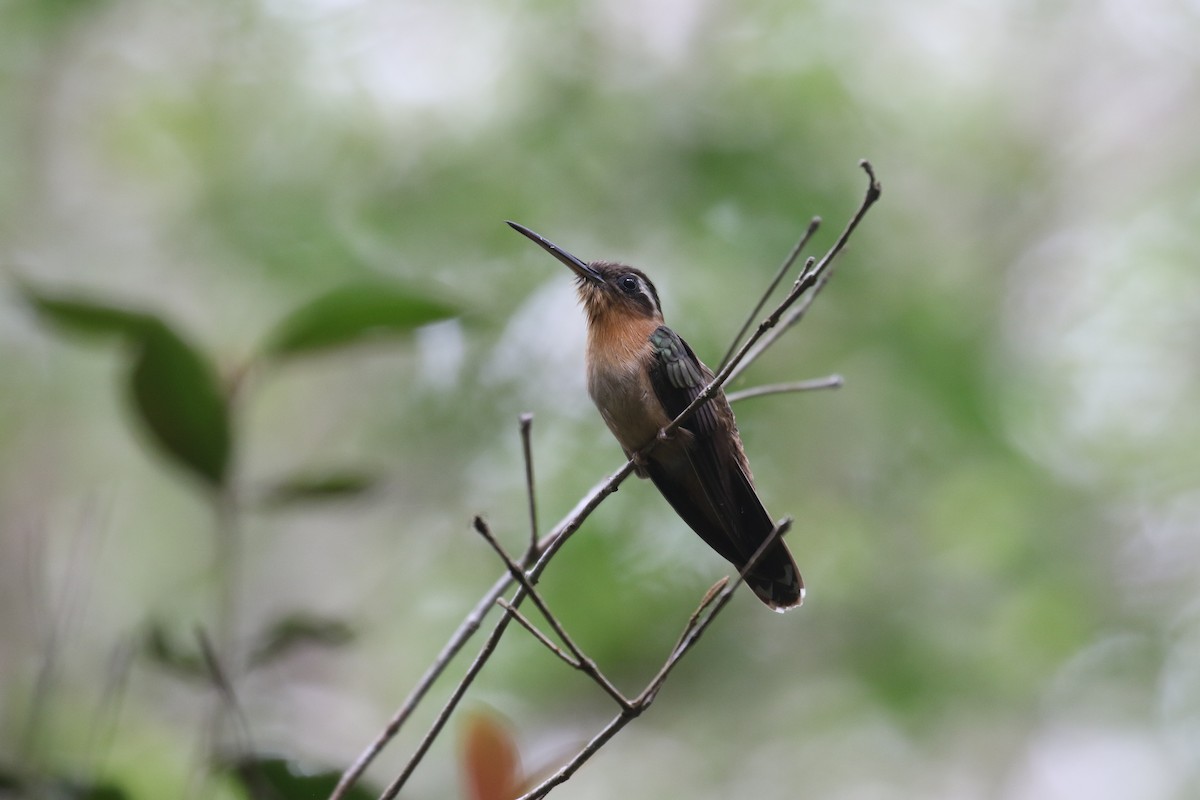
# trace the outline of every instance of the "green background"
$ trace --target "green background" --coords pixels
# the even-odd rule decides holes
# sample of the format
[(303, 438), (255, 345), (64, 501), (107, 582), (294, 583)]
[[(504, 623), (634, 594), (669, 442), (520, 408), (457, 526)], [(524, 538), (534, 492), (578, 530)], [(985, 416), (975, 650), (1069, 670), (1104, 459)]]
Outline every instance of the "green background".
[[(0, 771), (13, 783), (68, 778), (141, 797), (240, 797), (237, 783), (205, 770), (214, 695), (194, 674), (197, 625), (241, 659), (296, 612), (325, 620), (234, 684), (248, 732), (227, 720), (215, 749), (277, 754), (314, 768), (342, 769), (375, 735), (500, 567), (468, 522), (481, 513), (514, 552), (528, 536), (518, 414), (531, 411), (539, 513), (544, 530), (623, 460), (583, 387), (583, 323), (566, 270), (502, 223), (514, 218), (585, 258), (628, 261), (652, 275), (670, 323), (709, 364), (718, 361), (767, 279), (814, 214), (825, 220), (814, 246), (829, 246), (866, 188), (857, 159), (870, 158), (885, 189), (808, 316), (733, 388), (840, 373), (842, 390), (746, 400), (735, 409), (760, 490), (771, 513), (796, 517), (789, 541), (810, 587), (805, 607), (780, 618), (742, 592), (668, 683), (657, 702), (554, 796), (581, 798), (1191, 798), (1200, 790), (1200, 11), (1183, 0), (861, 2), (213, 2), (7, 0), (0, 12), (0, 530)], [(583, 647), (631, 694), (653, 674), (700, 596), (728, 567), (693, 537), (648, 484), (630, 481), (593, 516), (544, 577), (545, 595)], [(32, 312), (21, 284), (159, 314), (237, 390), (222, 497), (156, 446), (123, 382), (134, 352), (122, 343), (59, 335)], [(531, 773), (558, 763), (616, 712), (605, 696), (514, 627), (468, 699), (507, 716)], [(456, 319), (355, 344), (273, 361), (260, 356), (281, 318), (333, 287), (384, 283), (456, 308)], [(461, 797), (453, 723), (403, 797)], [(376, 786), (390, 782), (464, 664), (459, 662), (369, 776)], [(254, 501), (289, 475), (347, 477), (335, 499)]]

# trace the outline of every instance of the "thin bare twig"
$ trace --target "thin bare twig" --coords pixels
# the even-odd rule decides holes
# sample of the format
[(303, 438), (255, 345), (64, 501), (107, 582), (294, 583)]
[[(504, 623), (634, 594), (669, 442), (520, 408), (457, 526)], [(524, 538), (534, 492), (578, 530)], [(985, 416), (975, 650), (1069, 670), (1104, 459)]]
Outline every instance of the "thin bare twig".
[(524, 558), (528, 561), (536, 557), (538, 544), (538, 527), (531, 441), (531, 429), (533, 418), (532, 413), (522, 413), (519, 418), (525, 471), (526, 484), (530, 523), (530, 536), (529, 547)]
[(841, 388), (844, 383), (842, 376), (835, 374), (821, 378), (785, 383), (764, 385), (734, 392), (727, 394), (726, 399), (731, 403), (751, 398), (784, 393), (792, 393)]
[(818, 229), (822, 221), (819, 216), (815, 216), (779, 267), (773, 278), (755, 306), (747, 316), (741, 327), (731, 342), (729, 348), (720, 361), (718, 369), (725, 365), (734, 352), (739, 342), (753, 323), (770, 297), (777, 287), (785, 274), (789, 271), (801, 252)]
[(518, 609), (514, 607), (504, 598), (500, 598), (495, 602), (503, 609), (514, 617), (516, 621), (549, 650), (568, 665), (577, 670), (580, 666), (580, 662), (572, 655), (566, 652), (543, 632)]
[(728, 584), (729, 580), (729, 576), (724, 576), (713, 584), (702, 598), (700, 603), (690, 619), (686, 630), (695, 624), (700, 614), (716, 599), (718, 595)]

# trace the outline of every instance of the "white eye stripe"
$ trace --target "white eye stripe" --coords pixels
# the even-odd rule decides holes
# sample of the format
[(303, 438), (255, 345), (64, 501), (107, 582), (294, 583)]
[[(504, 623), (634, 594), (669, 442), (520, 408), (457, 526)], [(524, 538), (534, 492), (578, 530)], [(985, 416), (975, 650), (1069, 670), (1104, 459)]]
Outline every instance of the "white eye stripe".
[(632, 300), (650, 314), (661, 314), (661, 308), (655, 287), (649, 279), (637, 269), (623, 265), (600, 262), (599, 267), (603, 275), (603, 281), (611, 290)]

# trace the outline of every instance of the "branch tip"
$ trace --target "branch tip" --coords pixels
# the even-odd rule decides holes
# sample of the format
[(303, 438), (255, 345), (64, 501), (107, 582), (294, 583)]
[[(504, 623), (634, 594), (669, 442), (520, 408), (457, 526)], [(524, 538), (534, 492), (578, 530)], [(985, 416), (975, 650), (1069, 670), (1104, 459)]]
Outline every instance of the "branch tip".
[(836, 374), (821, 378), (795, 382), (757, 386), (727, 394), (727, 400), (732, 403), (751, 398), (777, 394), (806, 392), (815, 390), (838, 389), (844, 384), (841, 376)]
[(719, 595), (729, 583), (729, 576), (723, 576), (711, 586), (701, 600), (692, 616), (693, 623), (700, 615)]
[(866, 159), (861, 159), (859, 165), (867, 175), (869, 180), (868, 197), (870, 198), (870, 202), (874, 202), (881, 194), (882, 187), (876, 176), (873, 168), (870, 162)]

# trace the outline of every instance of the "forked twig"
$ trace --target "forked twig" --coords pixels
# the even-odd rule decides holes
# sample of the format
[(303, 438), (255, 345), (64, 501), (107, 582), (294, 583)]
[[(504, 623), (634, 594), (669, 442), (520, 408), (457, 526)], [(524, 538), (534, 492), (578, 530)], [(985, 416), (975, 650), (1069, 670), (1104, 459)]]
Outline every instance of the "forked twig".
[[(568, 662), (591, 678), (622, 707), (628, 707), (630, 703), (599, 669), (595, 662), (574, 642), (558, 619), (550, 610), (531, 582), (525, 575), (520, 566), (511, 559), (497, 540), (484, 520), (477, 516), (475, 520), (475, 528), (493, 548), (505, 564), (509, 572), (536, 606), (573, 658)], [(518, 610), (514, 605), (506, 603), (501, 599), (497, 601), (511, 614), (519, 614)], [(537, 637), (545, 644), (549, 644), (548, 638), (538, 632)], [(534, 630), (527, 620), (519, 620), (527, 629)], [(551, 650), (562, 656), (561, 650), (551, 646)]]
[(580, 668), (580, 663), (576, 657), (566, 652), (545, 634), (522, 612), (503, 598), (499, 598), (496, 603), (509, 614), (513, 616), (515, 620), (549, 650), (569, 666), (576, 669)]

